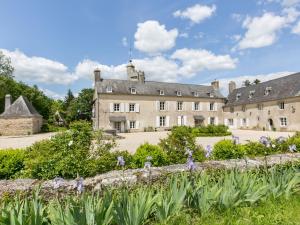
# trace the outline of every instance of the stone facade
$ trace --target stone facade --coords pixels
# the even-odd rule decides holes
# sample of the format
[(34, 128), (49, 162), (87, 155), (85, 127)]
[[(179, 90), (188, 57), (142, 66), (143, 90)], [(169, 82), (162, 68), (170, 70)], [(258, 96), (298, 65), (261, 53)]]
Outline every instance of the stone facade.
[(43, 119), (41, 115), (37, 113), (37, 112), (29, 101), (25, 97), (21, 96), (11, 105), (11, 96), (7, 94), (5, 104), (5, 110), (0, 116), (0, 135), (10, 136), (27, 135), (38, 133), (40, 132), (43, 123)]

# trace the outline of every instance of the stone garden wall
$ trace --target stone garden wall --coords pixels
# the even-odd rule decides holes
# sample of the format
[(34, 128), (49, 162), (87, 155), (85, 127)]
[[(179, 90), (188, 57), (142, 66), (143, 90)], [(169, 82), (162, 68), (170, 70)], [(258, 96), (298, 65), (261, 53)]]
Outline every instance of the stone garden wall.
[[(177, 165), (173, 165), (155, 168), (151, 168), (151, 177), (148, 169), (133, 169), (124, 171), (113, 171), (83, 180), (84, 189), (94, 191), (101, 191), (104, 187), (121, 185), (125, 183), (128, 185), (132, 185), (149, 181), (149, 178), (156, 180), (166, 175), (184, 172), (188, 171), (186, 164), (181, 164)], [(280, 154), (268, 156), (266, 158), (262, 157), (258, 157), (246, 160), (242, 159), (218, 161), (208, 161), (201, 163), (196, 163), (196, 170), (201, 171), (209, 169), (231, 169), (236, 168), (240, 170), (251, 169), (257, 168), (263, 166), (267, 163), (268, 166), (283, 164), (290, 162), (295, 162), (300, 160), (300, 153), (295, 153), (291, 154)], [(41, 191), (46, 193), (67, 192), (75, 193), (77, 180), (59, 180), (59, 185), (52, 180), (44, 181), (32, 179), (18, 179), (16, 180), (0, 180), (0, 195), (7, 193), (13, 194), (13, 193), (21, 191), (29, 191), (39, 187)]]

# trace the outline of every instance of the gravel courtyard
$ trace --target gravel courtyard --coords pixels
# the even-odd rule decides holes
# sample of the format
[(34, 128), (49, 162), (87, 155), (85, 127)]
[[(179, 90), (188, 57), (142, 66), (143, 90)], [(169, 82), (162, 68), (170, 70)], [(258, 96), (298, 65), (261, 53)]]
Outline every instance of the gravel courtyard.
[[(125, 138), (123, 139), (117, 139), (117, 146), (115, 150), (127, 150), (132, 153), (142, 144), (146, 142), (152, 144), (156, 144), (163, 138), (167, 137), (168, 132), (142, 132), (140, 133), (123, 133), (119, 135)], [(46, 133), (44, 134), (40, 134), (27, 136), (15, 137), (0, 136), (0, 149), (15, 148), (22, 148), (27, 147), (38, 141), (50, 138), (52, 136), (56, 133)], [(241, 130), (232, 130), (232, 133), (236, 136), (240, 137), (240, 141), (244, 144), (248, 140), (254, 141), (259, 139), (262, 136), (268, 136), (272, 138), (276, 138), (280, 136), (288, 137), (293, 135), (293, 132), (275, 132), (263, 131)], [(203, 146), (209, 145), (213, 145), (217, 142), (224, 139), (231, 139), (231, 135), (226, 137), (203, 137), (197, 138), (197, 143)]]

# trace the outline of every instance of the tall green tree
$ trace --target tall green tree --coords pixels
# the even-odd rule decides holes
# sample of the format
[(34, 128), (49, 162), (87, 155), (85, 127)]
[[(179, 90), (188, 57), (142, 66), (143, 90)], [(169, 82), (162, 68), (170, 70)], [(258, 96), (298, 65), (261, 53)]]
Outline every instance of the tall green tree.
[(257, 85), (258, 84), (262, 82), (258, 79), (255, 79), (253, 82), (253, 84)]
[(75, 98), (71, 90), (69, 88), (66, 96), (64, 100), (64, 109), (67, 110), (71, 103)]
[(245, 87), (247, 87), (251, 85), (251, 84), (250, 80), (245, 80), (243, 83)]
[(0, 51), (0, 76), (4, 76), (6, 77), (13, 78), (13, 74), (14, 68), (11, 64), (11, 59), (8, 57), (4, 55), (2, 51)]

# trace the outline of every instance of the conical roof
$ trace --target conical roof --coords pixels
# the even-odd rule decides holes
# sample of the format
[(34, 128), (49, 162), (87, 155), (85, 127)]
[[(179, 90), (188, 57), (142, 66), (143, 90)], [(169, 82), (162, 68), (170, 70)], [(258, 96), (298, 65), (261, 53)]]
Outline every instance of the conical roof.
[(13, 117), (13, 118), (20, 117), (41, 117), (41, 116), (36, 110), (26, 97), (22, 96), (20, 96), (13, 104), (9, 106), (9, 108), (4, 111), (0, 116), (1, 117), (6, 117), (4, 118)]

